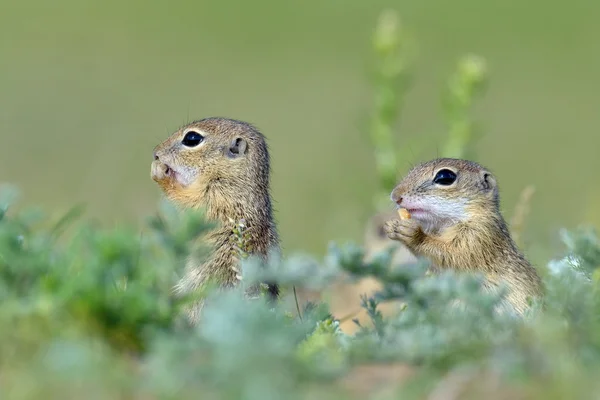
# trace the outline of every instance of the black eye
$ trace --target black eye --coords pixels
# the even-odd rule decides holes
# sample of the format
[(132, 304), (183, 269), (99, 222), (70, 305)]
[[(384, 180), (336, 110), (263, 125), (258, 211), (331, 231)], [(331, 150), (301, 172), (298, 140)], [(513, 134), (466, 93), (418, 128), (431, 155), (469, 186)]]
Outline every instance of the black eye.
[(448, 169), (443, 169), (439, 171), (438, 171), (433, 180), (434, 183), (446, 186), (450, 185), (455, 182), (456, 178), (457, 178), (456, 174), (452, 171)]
[(189, 147), (194, 147), (199, 145), (204, 139), (204, 137), (198, 133), (194, 131), (189, 131), (185, 136), (182, 141), (182, 145)]

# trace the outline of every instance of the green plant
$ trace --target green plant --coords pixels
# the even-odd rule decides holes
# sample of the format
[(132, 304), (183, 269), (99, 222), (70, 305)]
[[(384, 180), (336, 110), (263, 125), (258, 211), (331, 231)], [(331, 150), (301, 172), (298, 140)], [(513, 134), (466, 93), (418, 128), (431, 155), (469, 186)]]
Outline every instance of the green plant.
[(373, 38), (373, 45), (375, 56), (375, 62), (373, 78), (374, 98), (374, 109), (371, 114), (369, 134), (374, 151), (376, 169), (380, 183), (380, 190), (374, 199), (376, 209), (381, 205), (381, 199), (387, 198), (388, 193), (396, 183), (399, 166), (399, 157), (394, 138), (393, 132), (399, 118), (406, 93), (410, 85), (410, 64), (412, 56), (412, 43), (406, 31), (402, 28), (398, 14), (392, 10), (387, 10), (381, 14)]
[[(581, 385), (596, 385), (593, 374), (600, 371), (600, 344), (595, 333), (600, 329), (600, 292), (593, 278), (600, 264), (600, 245), (593, 229), (563, 233), (567, 250), (564, 257), (550, 263), (552, 273), (545, 278), (547, 290), (543, 312), (536, 304), (527, 318), (521, 319), (492, 312), (503, 294), (482, 292), (480, 278), (449, 273), (426, 278), (426, 263), (392, 266), (390, 250), (383, 252), (366, 264), (363, 249), (355, 244), (332, 245), (322, 262), (303, 254), (282, 259), (274, 256), (268, 264), (255, 257), (242, 258), (243, 281), (251, 284), (275, 278), (287, 293), (294, 286), (311, 289), (324, 288), (343, 274), (358, 279), (369, 276), (381, 282), (381, 290), (362, 301), (372, 323), (352, 335), (344, 334), (325, 303), (301, 303), (301, 316), (294, 312), (295, 300), (288, 293), (276, 305), (261, 297), (251, 300), (244, 296), (244, 287), (224, 292), (205, 289), (206, 304), (201, 325), (189, 327), (179, 312), (186, 299), (173, 298), (171, 290), (185, 255), (195, 248), (193, 238), (212, 226), (204, 221), (202, 213), (177, 213), (165, 205), (159, 217), (152, 218), (143, 235), (128, 227), (106, 230), (73, 221), (60, 223), (70, 225), (71, 240), (58, 244), (53, 227), (39, 228), (44, 220), (41, 211), (14, 209), (4, 200), (0, 222), (0, 360), (3, 390), (13, 398), (61, 398), (95, 393), (96, 398), (132, 397), (137, 398), (244, 398), (348, 398), (341, 380), (362, 366), (404, 364), (418, 371), (411, 384), (392, 393), (414, 399), (457, 371), (493, 371), (505, 390), (521, 390), (525, 387), (532, 398), (544, 398), (557, 390), (577, 396)], [(406, 307), (386, 317), (377, 310), (381, 302), (402, 301)], [(451, 306), (455, 299), (463, 301), (464, 309)]]
[(487, 68), (485, 60), (479, 56), (469, 54), (459, 60), (455, 73), (450, 77), (446, 91), (443, 97), (443, 104), (448, 130), (447, 140), (442, 151), (443, 157), (472, 159), (475, 155), (473, 147), (482, 134), (481, 130), (477, 128), (470, 114), (471, 109), (476, 98), (482, 95), (486, 87), (487, 81)]

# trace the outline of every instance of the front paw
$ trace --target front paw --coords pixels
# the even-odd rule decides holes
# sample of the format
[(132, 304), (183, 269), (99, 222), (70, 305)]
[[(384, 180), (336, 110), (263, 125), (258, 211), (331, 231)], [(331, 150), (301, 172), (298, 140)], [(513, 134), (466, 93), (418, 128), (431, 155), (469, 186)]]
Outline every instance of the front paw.
[(400, 241), (409, 246), (414, 245), (418, 242), (422, 232), (419, 223), (413, 219), (409, 219), (401, 220), (396, 219), (385, 222), (384, 229), (389, 239)]

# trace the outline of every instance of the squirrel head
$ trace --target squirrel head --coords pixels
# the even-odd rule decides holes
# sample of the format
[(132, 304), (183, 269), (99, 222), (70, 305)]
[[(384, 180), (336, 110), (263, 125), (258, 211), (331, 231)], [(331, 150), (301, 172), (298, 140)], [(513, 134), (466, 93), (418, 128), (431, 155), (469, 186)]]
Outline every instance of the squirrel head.
[(495, 216), (499, 211), (499, 193), (496, 179), (489, 170), (474, 162), (460, 159), (440, 158), (417, 165), (410, 170), (405, 177), (393, 190), (390, 199), (400, 207), (407, 209), (413, 218), (422, 223), (434, 226), (448, 225), (467, 221), (474, 217), (481, 218), (488, 216)]
[(151, 176), (158, 184), (169, 199), (180, 205), (194, 208), (215, 205), (215, 203), (252, 202), (254, 196), (264, 196), (269, 186), (269, 154), (264, 137), (258, 130), (248, 123), (230, 119), (213, 117), (195, 121), (180, 128), (154, 149)]

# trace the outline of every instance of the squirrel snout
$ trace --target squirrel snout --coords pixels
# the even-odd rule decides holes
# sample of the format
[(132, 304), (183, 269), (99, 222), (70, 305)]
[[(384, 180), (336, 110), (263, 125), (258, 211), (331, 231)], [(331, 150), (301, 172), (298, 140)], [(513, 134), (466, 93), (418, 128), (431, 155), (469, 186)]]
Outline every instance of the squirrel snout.
[(159, 157), (157, 153), (155, 152), (153, 152), (153, 159), (155, 160), (159, 160)]
[(395, 189), (393, 192), (392, 190), (391, 197), (390, 195), (392, 201), (399, 205), (400, 205), (403, 199), (403, 198)]

